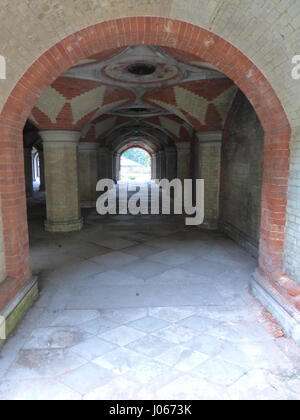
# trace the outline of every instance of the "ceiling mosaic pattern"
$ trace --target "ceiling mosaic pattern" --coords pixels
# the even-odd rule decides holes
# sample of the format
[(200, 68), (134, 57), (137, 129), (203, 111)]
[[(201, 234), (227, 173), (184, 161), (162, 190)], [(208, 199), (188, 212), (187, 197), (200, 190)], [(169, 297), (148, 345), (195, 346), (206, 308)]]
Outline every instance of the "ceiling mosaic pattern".
[(165, 49), (149, 46), (135, 46), (131, 47), (111, 50), (91, 57), (75, 65), (54, 82), (43, 94), (32, 111), (30, 121), (39, 129), (65, 129), (80, 130), (82, 134), (81, 141), (105, 141), (114, 134), (138, 133), (153, 128), (168, 136), (172, 142), (187, 141), (192, 139), (195, 131), (216, 130), (222, 129), (229, 109), (237, 90), (234, 84), (216, 68), (193, 56), (171, 48)]
[(197, 131), (210, 130), (218, 130), (223, 127), (227, 114), (237, 90), (236, 86), (228, 79), (217, 79), (195, 82), (191, 82), (187, 83), (155, 90), (146, 94), (144, 98), (145, 102), (156, 105), (169, 110), (179, 117), (193, 126)]
[(135, 98), (134, 94), (126, 89), (116, 88), (98, 83), (84, 80), (80, 81), (76, 79), (65, 78), (61, 77), (54, 82), (52, 86), (48, 87), (36, 104), (31, 113), (29, 120), (41, 130), (50, 129), (81, 129), (90, 121), (111, 110), (134, 100)]

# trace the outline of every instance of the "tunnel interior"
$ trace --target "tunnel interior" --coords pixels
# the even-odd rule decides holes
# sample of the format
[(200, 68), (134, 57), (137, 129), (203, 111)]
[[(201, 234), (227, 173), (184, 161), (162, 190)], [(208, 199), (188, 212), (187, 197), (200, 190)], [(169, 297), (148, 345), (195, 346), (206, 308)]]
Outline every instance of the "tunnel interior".
[(96, 188), (98, 180), (108, 178), (119, 182), (121, 157), (127, 150), (140, 147), (151, 156), (151, 180), (204, 179), (205, 211), (204, 221), (200, 228), (210, 230), (220, 230), (248, 250), (253, 256), (257, 256), (260, 232), (262, 172), (263, 162), (263, 129), (252, 106), (235, 84), (216, 68), (194, 56), (172, 48), (163, 48), (143, 45), (111, 50), (80, 62), (63, 74), (45, 91), (32, 110), (24, 129), (24, 156), (26, 180), (26, 193), (29, 200), (29, 219), (32, 204), (38, 201), (44, 210), (45, 227), (52, 232), (70, 231), (82, 228), (81, 213), (94, 208), (98, 195)]

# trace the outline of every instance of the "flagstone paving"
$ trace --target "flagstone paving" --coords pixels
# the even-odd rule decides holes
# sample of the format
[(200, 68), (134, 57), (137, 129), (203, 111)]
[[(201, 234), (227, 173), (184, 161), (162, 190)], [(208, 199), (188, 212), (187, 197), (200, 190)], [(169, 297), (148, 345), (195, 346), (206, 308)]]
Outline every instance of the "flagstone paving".
[(262, 309), (249, 292), (249, 282), (256, 265), (255, 259), (223, 234), (185, 227), (181, 216), (112, 216), (100, 218), (92, 212), (86, 215), (86, 222), (82, 232), (67, 234), (51, 234), (41, 231), (41, 221), (37, 218), (30, 223), (30, 234), (32, 266), (40, 281), (40, 298), (2, 350), (0, 354), (0, 399), (253, 399), (300, 399), (300, 349), (288, 338), (275, 339), (262, 324)]

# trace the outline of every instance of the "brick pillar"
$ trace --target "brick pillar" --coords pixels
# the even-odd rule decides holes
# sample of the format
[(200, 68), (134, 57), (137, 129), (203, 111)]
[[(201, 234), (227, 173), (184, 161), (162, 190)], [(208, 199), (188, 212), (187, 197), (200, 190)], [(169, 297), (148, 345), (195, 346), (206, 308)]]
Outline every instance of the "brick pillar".
[(32, 148), (24, 147), (24, 165), (25, 175), (26, 195), (27, 197), (31, 197), (33, 193), (33, 182), (32, 163)]
[(171, 180), (176, 178), (177, 176), (177, 154), (176, 149), (175, 149), (172, 147), (167, 147), (165, 148), (166, 166), (166, 178), (171, 181)]
[(220, 183), (221, 149), (222, 131), (216, 131), (214, 132), (199, 132), (196, 136), (195, 159), (194, 164), (195, 178), (204, 179), (205, 216), (203, 226), (204, 226), (210, 229), (216, 229), (218, 225), (219, 213)]
[(97, 194), (96, 187), (98, 180), (98, 155), (99, 143), (93, 142), (83, 142), (79, 144), (79, 188), (80, 202), (81, 208), (92, 208), (96, 206)]
[(40, 176), (40, 185), (39, 190), (40, 192), (44, 192), (45, 190), (45, 176), (44, 171), (45, 173), (44, 166), (44, 152), (43, 150), (39, 150), (38, 152), (39, 156), (39, 160)]
[(176, 143), (177, 153), (177, 178), (181, 179), (182, 180), (191, 178), (191, 168), (190, 164), (191, 158), (191, 144), (188, 142), (183, 142), (179, 143)]
[(51, 232), (62, 232), (77, 231), (82, 228), (82, 222), (79, 199), (78, 166), (78, 143), (81, 133), (76, 131), (48, 130), (39, 132), (43, 141), (45, 165), (46, 201), (47, 213), (47, 219), (45, 223), (45, 230)]

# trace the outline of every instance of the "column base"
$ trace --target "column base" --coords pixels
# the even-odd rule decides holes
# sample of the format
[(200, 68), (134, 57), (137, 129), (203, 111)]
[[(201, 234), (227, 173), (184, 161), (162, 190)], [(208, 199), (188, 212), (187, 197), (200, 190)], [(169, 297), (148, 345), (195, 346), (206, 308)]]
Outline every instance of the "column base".
[[(31, 277), (12, 300), (3, 310), (0, 314), (0, 324), (3, 320), (5, 325), (1, 324), (0, 327), (0, 349), (4, 345), (7, 338), (11, 335), (14, 330), (24, 317), (27, 312), (36, 300), (38, 297), (38, 284), (37, 277)], [(1, 339), (2, 335), (3, 331), (5, 334), (5, 339)]]
[(260, 302), (264, 307), (280, 324), (288, 335), (300, 346), (300, 313), (288, 300), (288, 299), (276, 290), (272, 283), (263, 277), (257, 271), (253, 274), (250, 287), (253, 294)]
[(83, 208), (96, 208), (96, 201), (83, 201), (80, 203), (80, 207)]
[(55, 232), (60, 233), (66, 232), (79, 231), (82, 229), (83, 225), (83, 219), (81, 218), (76, 220), (58, 222), (54, 222), (46, 220), (44, 224), (45, 228), (45, 231), (55, 233)]

